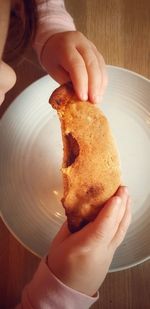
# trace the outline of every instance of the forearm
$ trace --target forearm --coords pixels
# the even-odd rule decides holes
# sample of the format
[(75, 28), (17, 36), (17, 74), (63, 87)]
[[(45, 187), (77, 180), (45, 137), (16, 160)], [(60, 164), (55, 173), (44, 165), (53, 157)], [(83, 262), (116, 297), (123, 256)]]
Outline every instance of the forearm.
[(75, 26), (72, 18), (65, 8), (64, 1), (62, 0), (36, 0), (37, 6), (37, 12), (38, 16), (37, 25), (37, 29), (35, 38), (34, 43), (34, 47), (38, 55), (39, 59), (41, 59), (41, 54), (44, 46), (47, 41), (53, 34), (61, 32), (69, 31), (73, 31), (75, 30)]
[(58, 279), (57, 279), (49, 269), (47, 265), (46, 260), (43, 259), (40, 264), (32, 280), (25, 288), (22, 294), (21, 302), (16, 309), (24, 309), (29, 308), (43, 309), (43, 308), (74, 309), (79, 308), (77, 309), (89, 308), (98, 298), (98, 296), (94, 297), (90, 297), (77, 291), (70, 288), (64, 284)]

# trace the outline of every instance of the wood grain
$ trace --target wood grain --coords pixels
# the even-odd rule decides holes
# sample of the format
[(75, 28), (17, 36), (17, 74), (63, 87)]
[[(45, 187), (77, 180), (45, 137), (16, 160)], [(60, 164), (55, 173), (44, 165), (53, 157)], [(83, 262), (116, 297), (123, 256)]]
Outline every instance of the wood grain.
[[(94, 43), (105, 58), (106, 63), (124, 67), (139, 73), (149, 78), (150, 76), (150, 0), (105, 0), (82, 0), (78, 1), (74, 0), (67, 0), (66, 3), (67, 8), (74, 18), (78, 30), (84, 33)], [(26, 250), (11, 234), (0, 219), (0, 308), (4, 309), (12, 307), (19, 301), (24, 285), (29, 282), (39, 263), (39, 259)], [(108, 274), (100, 290), (100, 297), (98, 302), (92, 306), (93, 309), (150, 309), (150, 299), (149, 295), (150, 285), (150, 262), (146, 262), (129, 270), (121, 271), (116, 273)], [(35, 55), (30, 49), (21, 63), (15, 67), (18, 81), (16, 85), (7, 96), (1, 111), (1, 115), (13, 99), (27, 86), (37, 79), (45, 74), (38, 64)]]
[(88, 0), (86, 1), (82, 0), (78, 1), (74, 0), (67, 0), (66, 3), (67, 7), (74, 19), (78, 30), (84, 33), (97, 47), (104, 57), (107, 64), (117, 65), (132, 70), (149, 78), (150, 76), (150, 9), (150, 0), (105, 0)]

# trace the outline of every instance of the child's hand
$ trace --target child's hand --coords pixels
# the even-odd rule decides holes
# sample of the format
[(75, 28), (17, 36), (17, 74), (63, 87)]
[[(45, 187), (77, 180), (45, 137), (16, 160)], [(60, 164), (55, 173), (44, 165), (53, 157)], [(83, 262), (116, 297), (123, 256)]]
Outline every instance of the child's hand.
[(74, 86), (74, 88), (79, 99), (87, 101), (88, 97), (91, 102), (96, 103), (100, 102), (105, 90), (107, 83), (107, 77), (104, 59), (103, 58), (96, 48), (93, 43), (88, 40), (83, 34), (77, 31), (72, 31), (68, 32), (58, 33), (49, 38), (49, 39), (45, 45), (42, 53), (41, 60), (43, 65), (46, 69), (49, 74), (60, 84), (64, 83), (69, 80), (71, 80)]
[(48, 266), (52, 271), (63, 283), (72, 288), (87, 295), (92, 296), (94, 295), (102, 283), (107, 273), (115, 251), (124, 238), (131, 219), (131, 211), (130, 207), (131, 201), (126, 188), (124, 187), (120, 187), (115, 196), (108, 201), (95, 220), (84, 227), (81, 231), (71, 234), (68, 230), (66, 223), (63, 225), (53, 242), (48, 257)]

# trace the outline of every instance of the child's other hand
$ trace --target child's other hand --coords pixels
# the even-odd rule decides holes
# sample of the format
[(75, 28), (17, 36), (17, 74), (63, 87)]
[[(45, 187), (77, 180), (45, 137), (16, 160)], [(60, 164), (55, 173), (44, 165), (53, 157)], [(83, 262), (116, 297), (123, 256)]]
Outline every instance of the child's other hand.
[(83, 34), (77, 31), (72, 31), (68, 32), (58, 33), (49, 38), (44, 47), (42, 53), (41, 60), (43, 65), (47, 71), (58, 83), (62, 84), (70, 80), (73, 82), (74, 88), (79, 99), (87, 101), (88, 97), (91, 102), (96, 103), (100, 102), (105, 90), (107, 83), (107, 77), (104, 59), (98, 51), (93, 43), (88, 40)]
[(63, 283), (72, 288), (87, 295), (92, 296), (94, 295), (102, 283), (107, 273), (115, 251), (124, 238), (131, 219), (131, 211), (130, 207), (131, 201), (126, 187), (120, 187), (114, 197), (109, 200), (94, 221), (85, 226), (81, 231), (72, 234), (68, 231), (67, 224), (64, 224), (55, 238), (50, 249), (48, 257), (48, 266), (52, 271)]

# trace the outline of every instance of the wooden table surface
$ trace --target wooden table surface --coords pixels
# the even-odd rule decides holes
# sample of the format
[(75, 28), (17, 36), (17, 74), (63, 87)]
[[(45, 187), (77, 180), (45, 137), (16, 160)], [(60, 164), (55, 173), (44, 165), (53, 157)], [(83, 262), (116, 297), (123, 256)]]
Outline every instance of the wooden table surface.
[[(150, 21), (150, 0), (144, 0), (82, 0), (78, 1), (74, 0), (67, 0), (66, 5), (69, 11), (73, 16), (76, 23), (77, 29), (84, 33), (88, 38), (94, 42), (105, 58), (106, 63), (124, 67), (139, 73), (149, 78), (150, 76)], [(0, 309), (13, 307), (19, 301), (22, 289), (26, 283), (30, 280), (38, 265), (39, 259), (25, 249), (10, 233), (2, 221), (0, 221), (0, 243), (1, 247), (0, 252)], [(112, 309), (146, 309), (150, 308), (150, 298), (148, 292), (150, 292), (150, 262), (146, 262), (133, 268), (115, 273), (108, 274), (100, 290), (100, 296), (99, 301), (91, 308)], [(35, 56), (33, 52), (29, 50), (23, 60), (19, 65), (15, 65), (15, 69), (17, 73), (18, 80), (16, 85), (7, 96), (1, 111), (2, 114), (12, 100), (27, 86), (37, 79), (45, 74), (38, 64)]]

